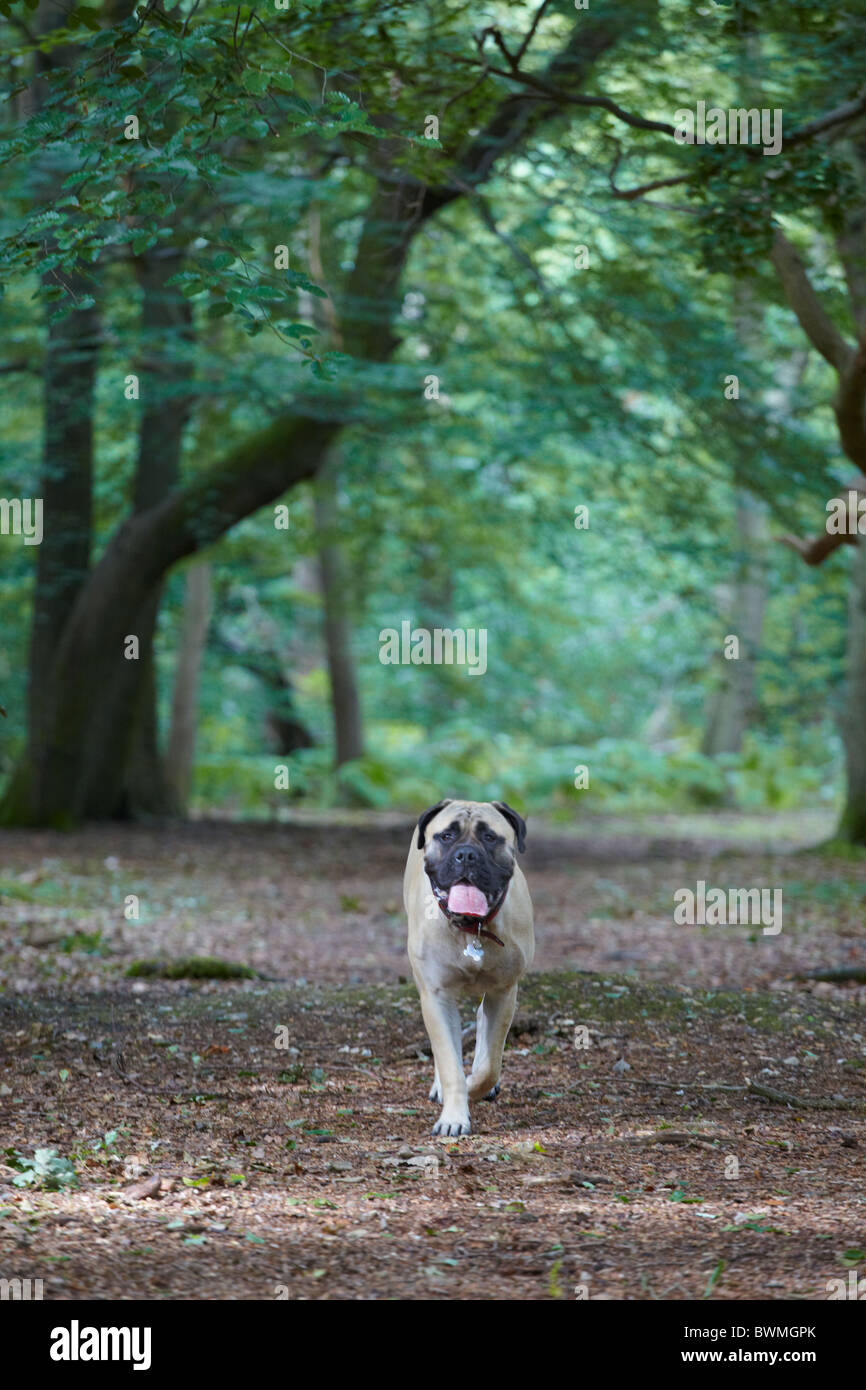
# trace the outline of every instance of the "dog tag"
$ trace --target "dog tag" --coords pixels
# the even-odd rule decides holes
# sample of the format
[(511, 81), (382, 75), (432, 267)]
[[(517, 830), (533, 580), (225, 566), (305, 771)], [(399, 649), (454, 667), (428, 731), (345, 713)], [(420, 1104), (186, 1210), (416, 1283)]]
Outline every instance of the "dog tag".
[(483, 960), (484, 951), (479, 938), (470, 941), (466, 946), (463, 954), (476, 962)]

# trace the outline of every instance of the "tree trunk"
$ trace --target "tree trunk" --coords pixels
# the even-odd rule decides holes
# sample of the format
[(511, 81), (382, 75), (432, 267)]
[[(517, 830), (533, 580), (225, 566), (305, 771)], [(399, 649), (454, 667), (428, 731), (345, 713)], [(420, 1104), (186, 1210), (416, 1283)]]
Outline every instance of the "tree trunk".
[[(100, 330), (98, 307), (94, 305), (47, 323), (43, 379), (43, 444), (39, 496), (43, 503), (44, 531), (38, 551), (29, 643), (27, 711), (28, 746), (38, 744), (44, 736), (43, 714), (51, 669), (63, 631), (79, 591), (89, 571), (92, 545), (93, 416)], [(34, 55), (34, 82), (28, 93), (29, 115), (39, 112), (49, 92), (44, 77), (58, 63), (74, 69), (79, 59), (73, 44), (54, 47), (51, 58), (37, 49)], [(63, 178), (75, 165), (52, 161), (44, 169), (39, 163), (33, 173), (44, 195), (61, 196)], [(76, 302), (97, 292), (94, 272), (81, 266), (76, 273), (61, 278)], [(38, 7), (33, 26), (40, 38), (46, 38), (64, 21), (57, 11), (44, 4)], [(46, 288), (57, 287), (59, 277), (53, 273), (45, 277)]]
[(764, 505), (750, 494), (740, 490), (737, 500), (737, 531), (740, 549), (740, 558), (730, 606), (730, 631), (740, 639), (740, 654), (736, 660), (719, 657), (721, 682), (711, 697), (708, 719), (701, 751), (709, 756), (740, 752), (745, 734), (754, 719), (756, 699), (756, 663), (761, 641), (766, 595), (766, 511)]
[(352, 631), (347, 609), (348, 579), (337, 533), (337, 489), (335, 472), (332, 459), (320, 470), (314, 490), (314, 505), (319, 547), (319, 573), (324, 612), (324, 633), (330, 684), (335, 743), (335, 768), (363, 755), (363, 741), (360, 700), (355, 663), (352, 651)]
[[(853, 845), (866, 846), (866, 698), (866, 547), (862, 540), (853, 548), (849, 591), (846, 705), (843, 728), (846, 756), (846, 803), (838, 831), (839, 838)], [(847, 210), (844, 229), (837, 242), (844, 267), (852, 312), (861, 334), (866, 320), (866, 206), (862, 203)], [(861, 123), (851, 143), (852, 160), (862, 188), (866, 167), (866, 136)], [(861, 399), (860, 412), (861, 429), (863, 408)]]
[[(766, 507), (751, 493), (740, 487), (736, 495), (737, 570), (728, 620), (731, 632), (740, 638), (740, 651), (737, 659), (717, 658), (722, 680), (711, 698), (702, 751), (709, 756), (740, 752), (745, 734), (756, 713), (756, 663), (761, 641), (766, 600)], [(760, 347), (761, 316), (753, 285), (741, 279), (734, 284), (734, 327), (746, 357)], [(760, 71), (760, 45), (755, 34), (748, 30), (744, 36), (744, 55), (748, 60), (741, 69), (740, 78), (750, 99), (759, 102), (760, 94), (755, 88), (754, 73)], [(794, 378), (786, 384), (784, 400), (787, 405), (793, 395)], [(741, 475), (748, 474), (749, 458), (738, 460)], [(734, 408), (749, 410), (745, 402)]]
[(294, 687), (276, 654), (267, 643), (260, 643), (253, 652), (218, 627), (212, 632), (211, 642), (219, 650), (227, 654), (231, 661), (249, 672), (260, 681), (268, 693), (269, 705), (265, 713), (264, 722), (268, 738), (275, 753), (287, 756), (298, 750), (315, 746), (315, 740), (309, 730), (301, 721), (296, 706)]
[(866, 698), (866, 546), (861, 542), (853, 549), (849, 596), (848, 622), (846, 708), (843, 720), (843, 730), (845, 743), (847, 788), (846, 803), (838, 831), (839, 838), (851, 844), (866, 846)]
[[(141, 289), (141, 346), (138, 369), (143, 398), (133, 499), (133, 514), (143, 513), (166, 498), (178, 482), (183, 436), (190, 412), (192, 314), (188, 300), (166, 282), (182, 267), (181, 253), (173, 248), (159, 247), (136, 260), (136, 271)], [(132, 818), (178, 814), (179, 808), (159, 750), (156, 671), (153, 647), (162, 594), (162, 584), (157, 585), (136, 626), (140, 655), (130, 672), (129, 714), (131, 735), (115, 813), (119, 817)]]
[(194, 477), (186, 488), (173, 492), (164, 502), (125, 522), (83, 587), (65, 629), (52, 673), (45, 717), (48, 733), (41, 748), (15, 772), (0, 813), (6, 823), (67, 825), (86, 819), (109, 819), (122, 813), (125, 772), (135, 729), (135, 701), (140, 679), (135, 662), (124, 658), (125, 638), (152, 630), (156, 610), (154, 594), (171, 564), (217, 540), (230, 524), (285, 493), (288, 478), (310, 478), (327, 451), (338, 426), (314, 422), (279, 422), (234, 451), (219, 468)]
[[(45, 365), (44, 460), (40, 489), (47, 523), (38, 558), (28, 666), (28, 748), (22, 764), (16, 768), (0, 809), (0, 819), (28, 818), (33, 804), (31, 767), (37, 760), (50, 767), (56, 760), (56, 731), (46, 717), (60, 639), (89, 573), (92, 523), (92, 419), (99, 333), (97, 310), (93, 308), (75, 312), (49, 326)], [(190, 364), (183, 351), (179, 362), (167, 361), (166, 344), (174, 327), (188, 334), (191, 323), (190, 305), (177, 290), (166, 289), (166, 279), (179, 268), (179, 250), (162, 246), (135, 261), (142, 292), (141, 328), (144, 357), (137, 371), (170, 383), (170, 401), (151, 391), (141, 413), (133, 512), (143, 512), (164, 498), (176, 483), (181, 438), (189, 407), (188, 398), (177, 386), (188, 378)], [(112, 814), (123, 816), (171, 809), (156, 742), (156, 687), (152, 642), (159, 605), (158, 590), (141, 610), (140, 661), (130, 664), (129, 727), (125, 761)], [(77, 53), (74, 45), (53, 49), (50, 58), (36, 53), (37, 70), (76, 65)], [(133, 0), (109, 0), (104, 18), (108, 25), (128, 16)], [(46, 35), (62, 21), (50, 7), (40, 6), (36, 19), (36, 30)], [(76, 297), (94, 292), (94, 274), (83, 270), (69, 285)], [(41, 80), (33, 86), (33, 105), (38, 108), (45, 94)], [(49, 174), (60, 192), (58, 170)]]
[(182, 813), (186, 811), (191, 791), (196, 729), (199, 674), (206, 644), (211, 608), (211, 567), (205, 561), (191, 564), (187, 571), (184, 611), (173, 693), (170, 732), (167, 746), (166, 773), (175, 803)]
[[(75, 312), (48, 326), (44, 373), (43, 465), (38, 491), (43, 503), (44, 532), (38, 553), (31, 626), (28, 671), (28, 735), (35, 743), (42, 739), (44, 707), (50, 672), (62, 634), (90, 565), (92, 518), (92, 419), (98, 355), (99, 322), (96, 307)], [(77, 281), (72, 287), (77, 294), (93, 287)]]

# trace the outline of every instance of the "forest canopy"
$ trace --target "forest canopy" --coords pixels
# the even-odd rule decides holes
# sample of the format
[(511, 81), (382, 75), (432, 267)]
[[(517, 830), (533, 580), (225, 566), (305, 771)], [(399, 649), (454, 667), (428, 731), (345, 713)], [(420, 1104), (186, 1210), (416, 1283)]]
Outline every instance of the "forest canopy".
[[(820, 568), (804, 540), (824, 532), (828, 504), (865, 470), (866, 100), (861, 63), (866, 17), (856, 5), (592, 0), (592, 4), (353, 3), (252, 6), (217, 3), (61, 5), (3, 0), (0, 253), (3, 287), (3, 498), (42, 500), (45, 531), (38, 546), (2, 526), (2, 817), (12, 825), (216, 810), (272, 815), (296, 800), (410, 807), (474, 789), (569, 814), (580, 805), (838, 806), (847, 838), (866, 838), (866, 746), (859, 726), (866, 688), (866, 567), (856, 546), (833, 547)], [(414, 628), (487, 634), (484, 678), (457, 664), (383, 664), (381, 633)], [(676, 134), (700, 110), (743, 113), (700, 144)], [(750, 109), (776, 120), (779, 150), (763, 148)]]

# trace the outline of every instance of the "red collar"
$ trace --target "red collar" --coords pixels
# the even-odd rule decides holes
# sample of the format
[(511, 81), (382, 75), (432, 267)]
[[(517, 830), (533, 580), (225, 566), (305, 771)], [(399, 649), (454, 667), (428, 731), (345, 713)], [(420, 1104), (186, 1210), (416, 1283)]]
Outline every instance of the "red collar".
[[(466, 924), (451, 917), (446, 914), (449, 924), (469, 934), (490, 938), (501, 946), (504, 946), (504, 942), (494, 933), (480, 926), (473, 925), (471, 920)], [(477, 921), (489, 922), (492, 920), (489, 916)]]

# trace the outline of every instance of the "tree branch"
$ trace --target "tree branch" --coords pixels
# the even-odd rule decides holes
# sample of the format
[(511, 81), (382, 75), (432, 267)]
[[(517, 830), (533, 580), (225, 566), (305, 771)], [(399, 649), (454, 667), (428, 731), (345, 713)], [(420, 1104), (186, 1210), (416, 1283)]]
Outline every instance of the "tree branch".
[(854, 99), (818, 117), (795, 130), (785, 138), (785, 145), (798, 144), (840, 124), (850, 121), (866, 111), (866, 87)]
[(608, 179), (611, 191), (614, 197), (621, 200), (633, 201), (643, 197), (647, 194), (660, 188), (680, 185), (688, 181), (689, 175), (673, 176), (656, 180), (628, 189), (620, 189), (616, 184), (615, 180), (616, 174), (623, 157), (623, 151), (617, 147), (617, 152), (608, 174)]
[(848, 458), (862, 469), (866, 470), (866, 423), (863, 418), (866, 407), (866, 333), (841, 374), (839, 389), (834, 407), (842, 445)]
[(845, 370), (853, 354), (853, 349), (845, 339), (828, 314), (810, 281), (802, 259), (781, 230), (777, 229), (774, 236), (771, 257), (789, 304), (809, 340), (822, 356), (840, 373)]
[[(677, 127), (668, 122), (656, 120), (628, 111), (603, 94), (590, 94), (571, 92), (552, 83), (547, 75), (543, 78), (521, 70), (518, 64), (524, 48), (516, 55), (509, 51), (498, 28), (490, 25), (484, 32), (484, 36), (490, 34), (509, 66), (505, 69), (467, 59), (473, 65), (483, 66), (485, 74), (490, 73), (518, 83), (559, 106), (575, 105), (605, 110), (627, 125), (637, 129), (656, 131), (672, 136), (676, 134)], [(785, 136), (785, 146), (801, 144), (837, 126), (851, 121), (866, 111), (866, 88), (858, 96), (806, 123)], [(760, 155), (762, 151), (743, 145), (744, 153)]]
[(857, 504), (852, 507), (850, 494), (855, 493), (858, 499), (866, 494), (866, 475), (861, 473), (848, 481), (845, 487), (847, 491), (832, 500), (839, 502), (844, 509), (846, 520), (846, 530), (830, 532), (826, 529), (813, 539), (805, 540), (789, 534), (776, 537), (778, 541), (796, 551), (808, 565), (817, 566), (821, 564), (843, 544), (854, 545), (858, 543), (858, 525)]
[[(580, 86), (586, 81), (600, 58), (615, 46), (630, 27), (635, 17), (621, 8), (614, 13), (593, 20), (587, 16), (575, 26), (562, 50), (549, 62), (542, 76), (529, 79), (522, 72), (519, 79), (534, 90), (512, 93), (506, 97), (480, 133), (469, 141), (457, 158), (451, 174), (441, 185), (424, 187), (419, 213), (422, 220), (487, 179), (495, 162), (514, 149), (536, 124), (572, 100), (577, 101)], [(483, 60), (466, 59), (472, 65), (494, 73)], [(499, 69), (498, 75), (514, 79), (515, 72)]]
[(531, 22), (530, 27), (519, 48), (516, 55), (516, 60), (518, 64), (526, 52), (534, 37), (539, 24), (551, 0), (542, 0)]
[(843, 544), (857, 544), (856, 536), (844, 534), (832, 534), (825, 531), (812, 540), (804, 540), (789, 534), (783, 535), (776, 538), (779, 542), (794, 550), (809, 566), (819, 566)]

